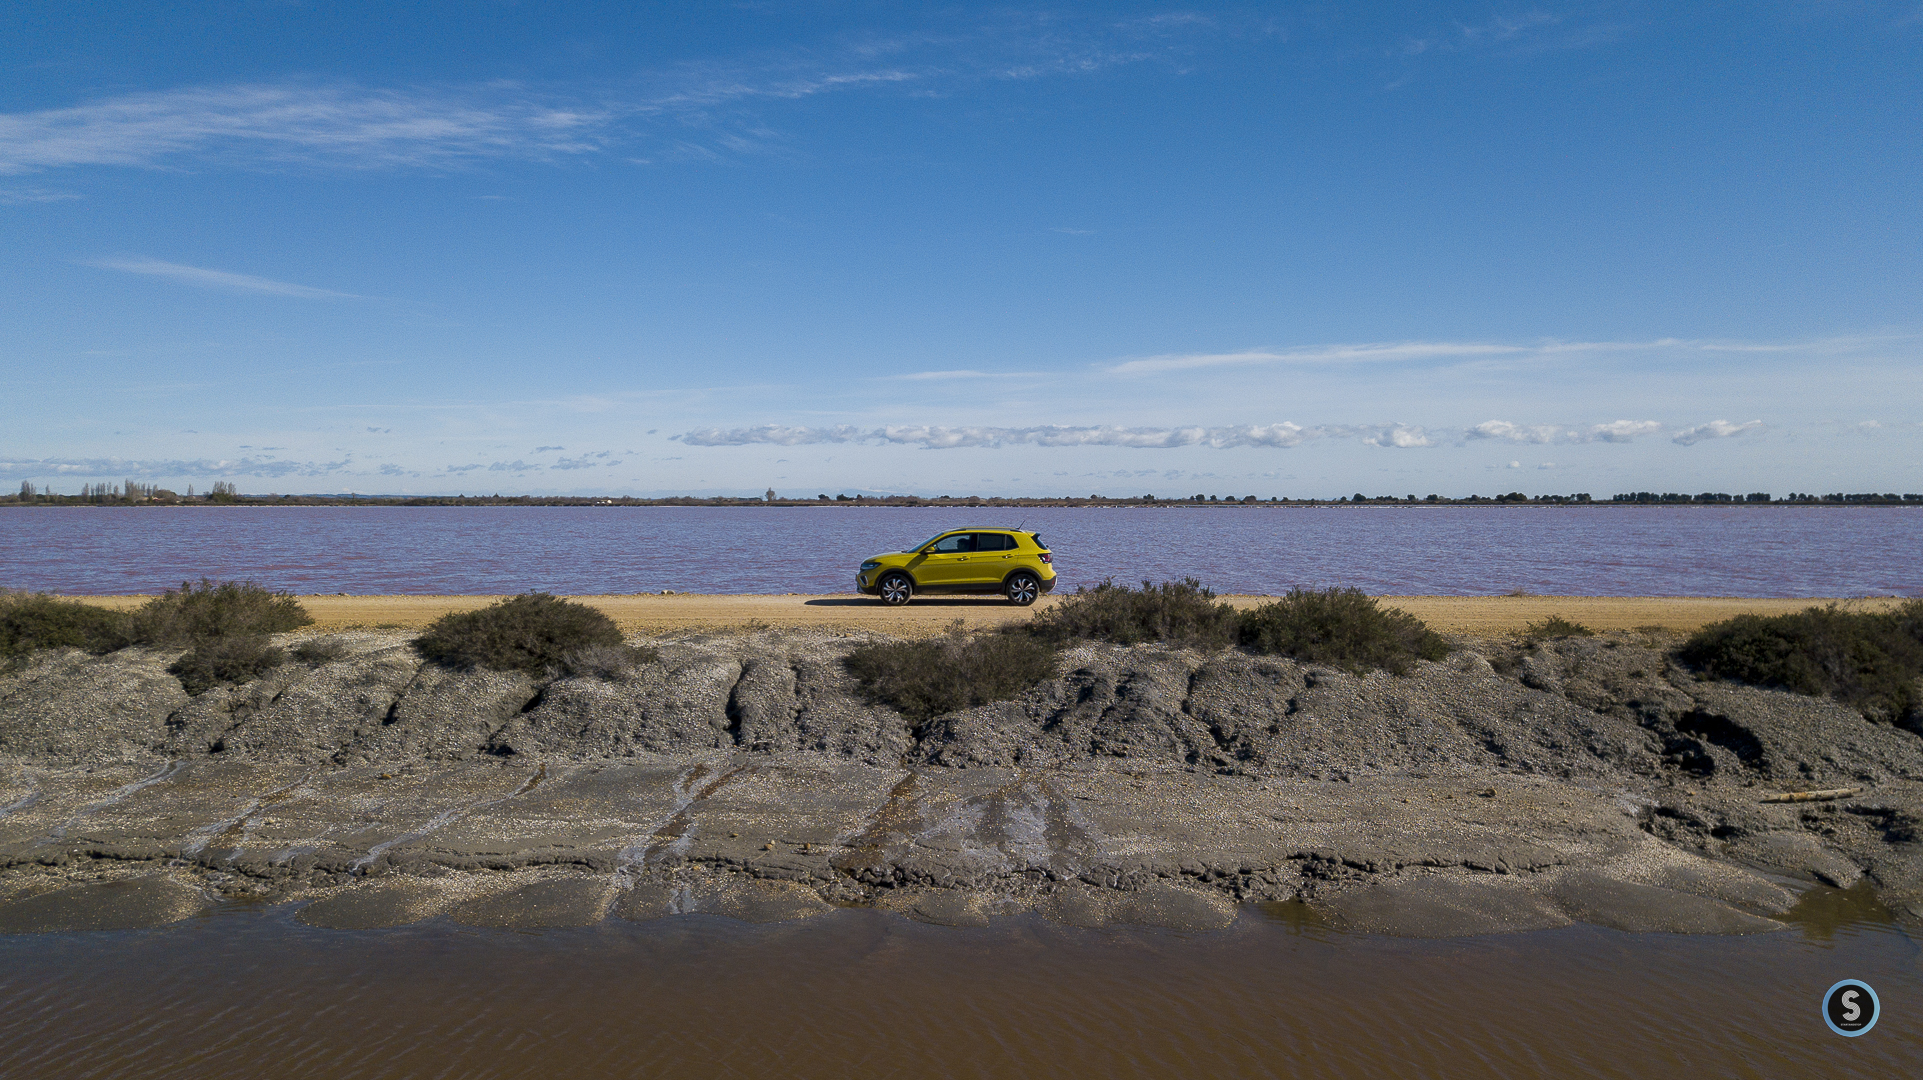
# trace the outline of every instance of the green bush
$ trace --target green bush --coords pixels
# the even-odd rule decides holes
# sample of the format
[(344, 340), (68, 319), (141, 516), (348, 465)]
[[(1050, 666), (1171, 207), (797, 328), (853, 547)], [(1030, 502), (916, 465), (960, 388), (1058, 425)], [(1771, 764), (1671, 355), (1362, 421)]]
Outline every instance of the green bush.
[(225, 683), (239, 684), (251, 681), (285, 662), (285, 653), (270, 644), (265, 635), (241, 634), (205, 638), (195, 644), (192, 649), (169, 666), (168, 671), (176, 676), (189, 695), (198, 695), (217, 685)]
[(1594, 636), (1594, 631), (1581, 624), (1565, 619), (1558, 615), (1553, 615), (1539, 622), (1528, 624), (1520, 634), (1524, 639), (1532, 642), (1573, 637), (1587, 637)]
[(1230, 605), (1216, 601), (1214, 593), (1192, 578), (1155, 585), (1145, 581), (1138, 590), (1106, 581), (1092, 589), (1078, 588), (1077, 592), (1021, 626), (1023, 632), (1059, 643), (1079, 639), (1102, 641), (1120, 645), (1159, 642), (1205, 650), (1224, 648), (1237, 640), (1237, 617)]
[(935, 716), (1014, 697), (1054, 675), (1057, 645), (1033, 634), (1001, 632), (966, 636), (958, 629), (939, 639), (869, 644), (856, 648), (843, 662), (870, 699), (893, 707), (918, 724)]
[(71, 647), (98, 654), (114, 651), (132, 642), (128, 614), (102, 607), (40, 593), (0, 593), (0, 658), (12, 659), (40, 649)]
[(188, 646), (211, 639), (234, 636), (254, 637), (293, 630), (314, 622), (299, 601), (288, 593), (271, 591), (253, 582), (212, 582), (203, 578), (198, 585), (183, 582), (180, 590), (171, 590), (149, 601), (132, 614), (132, 633), (135, 643), (162, 646)]
[(1448, 654), (1447, 642), (1415, 617), (1398, 609), (1382, 609), (1373, 598), (1356, 588), (1334, 588), (1316, 592), (1297, 588), (1281, 599), (1241, 614), (1240, 643), (1256, 652), (1278, 654), (1308, 662), (1329, 664), (1359, 675), (1375, 667), (1405, 675), (1415, 659), (1439, 660)]
[(623, 637), (614, 622), (597, 609), (542, 593), (526, 593), (471, 612), (450, 614), (436, 621), (414, 643), (430, 661), (461, 670), (482, 667), (508, 671), (522, 671), (536, 677), (549, 677), (569, 670), (569, 657), (595, 647), (620, 647)]
[(1846, 612), (1833, 605), (1777, 616), (1743, 615), (1704, 627), (1684, 643), (1678, 654), (1683, 661), (1712, 676), (1785, 689), (1811, 696), (1829, 696), (1877, 719), (1914, 724), (1923, 705), (1918, 699), (1917, 680), (1923, 676), (1923, 600), (1910, 600), (1892, 613)]

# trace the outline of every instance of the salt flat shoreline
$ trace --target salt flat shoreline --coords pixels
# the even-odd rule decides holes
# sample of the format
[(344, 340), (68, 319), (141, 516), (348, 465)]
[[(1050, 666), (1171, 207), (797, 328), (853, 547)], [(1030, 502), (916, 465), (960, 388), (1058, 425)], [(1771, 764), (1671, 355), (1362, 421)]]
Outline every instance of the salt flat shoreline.
[[(1060, 595), (1045, 597), (1032, 608), (1017, 608), (998, 597), (922, 597), (903, 608), (890, 608), (860, 594), (675, 594), (571, 595), (609, 615), (625, 633), (644, 633), (772, 627), (842, 630), (920, 636), (946, 631), (958, 619), (971, 629), (1030, 619), (1061, 599)], [(1625, 597), (1508, 595), (1500, 596), (1381, 596), (1381, 603), (1410, 612), (1440, 632), (1479, 635), (1512, 634), (1555, 614), (1597, 630), (1633, 630), (1653, 627), (1683, 633), (1740, 614), (1776, 615), (1833, 603), (1858, 611), (1886, 610), (1902, 602), (1900, 598)], [(312, 633), (356, 629), (420, 629), (447, 613), (474, 610), (502, 598), (488, 595), (320, 595), (299, 597), (315, 621)], [(111, 608), (130, 609), (148, 600), (146, 595), (69, 597)], [(1221, 599), (1238, 608), (1254, 607), (1274, 597), (1234, 594)]]
[[(926, 921), (965, 926), (1024, 911), (1086, 927), (1120, 922), (1198, 932), (1232, 922), (1241, 903), (1294, 902), (1347, 929), (1422, 936), (1494, 933), (1588, 922), (1623, 930), (1745, 934), (1776, 931), (1810, 889), (1867, 889), (1907, 926), (1923, 926), (1923, 737), (1822, 699), (1701, 678), (1673, 660), (1674, 633), (1632, 629), (1533, 644), (1499, 633), (1450, 633), (1452, 654), (1403, 674), (1348, 672), (1243, 652), (1086, 644), (1064, 652), (1055, 677), (1016, 698), (913, 723), (864, 697), (841, 663), (859, 640), (1032, 614), (978, 600), (893, 610), (847, 597), (619, 597), (644, 624), (680, 610), (683, 626), (629, 635), (655, 652), (629, 670), (558, 678), (440, 668), (422, 659), (406, 627), (488, 597), (308, 597), (316, 617), (387, 621), (391, 629), (306, 628), (281, 644), (328, 636), (333, 659), (288, 663), (249, 683), (189, 696), (168, 669), (181, 650), (51, 651), (0, 677), (0, 932), (127, 928), (178, 922), (222, 900), (294, 904), (310, 925), (364, 929), (438, 918), (487, 926), (552, 926), (697, 913), (760, 921), (804, 918), (839, 905), (874, 906)], [(1428, 598), (1506, 628), (1552, 613), (1599, 625), (1607, 598)], [(1650, 600), (1616, 613), (1639, 628), (1666, 617), (1676, 629), (1740, 610), (1790, 610), (1813, 601)], [(776, 615), (819, 612), (818, 626), (781, 626)], [(1817, 789), (1843, 793), (1810, 803), (1771, 797)]]

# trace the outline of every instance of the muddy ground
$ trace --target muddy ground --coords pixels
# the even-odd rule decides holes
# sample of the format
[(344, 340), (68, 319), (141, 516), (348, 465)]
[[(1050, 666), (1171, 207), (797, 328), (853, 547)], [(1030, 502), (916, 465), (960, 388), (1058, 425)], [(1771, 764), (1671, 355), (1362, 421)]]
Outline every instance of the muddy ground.
[[(321, 927), (380, 927), (439, 917), (480, 925), (541, 926), (701, 912), (755, 921), (801, 918), (844, 904), (878, 905), (922, 920), (965, 925), (1028, 910), (1081, 926), (1123, 922), (1201, 931), (1226, 924), (1244, 902), (1301, 902), (1338, 926), (1432, 937), (1590, 922), (1631, 931), (1766, 933), (1812, 887), (1872, 889), (1906, 923), (1923, 921), (1923, 737), (1818, 699), (1700, 679), (1669, 658), (1676, 640), (1653, 630), (1525, 645), (1509, 637), (1457, 637), (1447, 660), (1368, 677), (1246, 653), (1087, 646), (1065, 653), (1057, 677), (1018, 699), (913, 725), (861, 697), (839, 662), (862, 633), (803, 629), (677, 634), (649, 639), (659, 658), (601, 676), (546, 681), (425, 665), (400, 631), (301, 635), (339, 648), (335, 661), (288, 664), (256, 682), (190, 697), (166, 670), (175, 652), (47, 653), (0, 679), (0, 932), (153, 925), (186, 918), (225, 898), (299, 903), (299, 918)], [(1820, 802), (1765, 802), (1775, 794), (1829, 789), (1850, 793)]]

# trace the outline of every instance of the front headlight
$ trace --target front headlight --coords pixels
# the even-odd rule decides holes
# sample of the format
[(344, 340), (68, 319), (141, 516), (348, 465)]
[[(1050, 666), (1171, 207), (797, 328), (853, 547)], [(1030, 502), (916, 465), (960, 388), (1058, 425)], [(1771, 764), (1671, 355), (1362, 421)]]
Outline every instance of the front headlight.
[(880, 563), (876, 561), (864, 561), (859, 568), (863, 571), (868, 571), (880, 568)]

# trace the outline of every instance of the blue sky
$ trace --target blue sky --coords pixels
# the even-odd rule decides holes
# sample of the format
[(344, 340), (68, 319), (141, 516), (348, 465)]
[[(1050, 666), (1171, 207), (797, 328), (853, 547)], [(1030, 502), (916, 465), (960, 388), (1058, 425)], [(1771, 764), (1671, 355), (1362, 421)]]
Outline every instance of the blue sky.
[(0, 481), (54, 487), (133, 477), (181, 489), (227, 478), (248, 492), (620, 493), (1269, 494), (1923, 490), (1923, 0), (1694, 5), (1628, 2), (1197, 5), (604, 4), (8, 4), (0, 22), (0, 293)]

